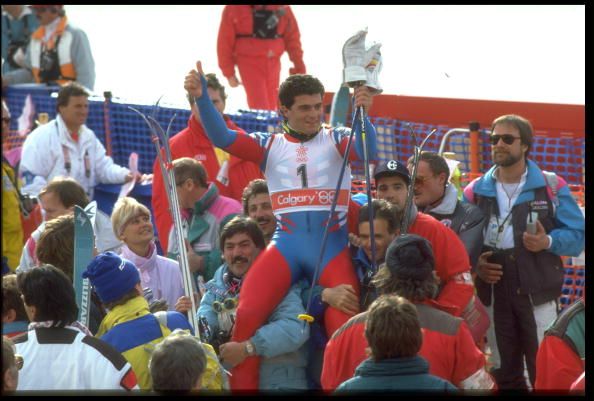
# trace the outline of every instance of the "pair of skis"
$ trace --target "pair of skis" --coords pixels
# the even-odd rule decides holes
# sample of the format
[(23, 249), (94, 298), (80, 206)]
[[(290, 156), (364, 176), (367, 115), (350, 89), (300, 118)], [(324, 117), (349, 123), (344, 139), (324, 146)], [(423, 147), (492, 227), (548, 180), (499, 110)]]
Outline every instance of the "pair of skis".
[(94, 234), (95, 219), (97, 212), (97, 205), (96, 201), (91, 201), (84, 209), (75, 204), (74, 217), (74, 232), (75, 230), (74, 249), (73, 283), (74, 285), (76, 302), (79, 309), (78, 317), (78, 321), (87, 327), (89, 326), (91, 294), (89, 279), (81, 277), (82, 275), (93, 258), (93, 253), (95, 241)]
[[(140, 115), (148, 126), (151, 135), (151, 139), (155, 146), (164, 183), (170, 211), (172, 215), (173, 219), (175, 238), (178, 248), (178, 260), (181, 271), (185, 294), (191, 299), (191, 308), (189, 317), (189, 321), (197, 334), (199, 328), (196, 315), (196, 306), (193, 294), (192, 277), (188, 262), (187, 250), (185, 245), (181, 213), (176, 188), (176, 182), (174, 174), (171, 152), (169, 144), (169, 136), (172, 123), (176, 116), (175, 114), (171, 119), (165, 133), (160, 125), (153, 116), (147, 116), (134, 108), (130, 107), (128, 108)], [(154, 109), (156, 111), (159, 103), (158, 101)]]

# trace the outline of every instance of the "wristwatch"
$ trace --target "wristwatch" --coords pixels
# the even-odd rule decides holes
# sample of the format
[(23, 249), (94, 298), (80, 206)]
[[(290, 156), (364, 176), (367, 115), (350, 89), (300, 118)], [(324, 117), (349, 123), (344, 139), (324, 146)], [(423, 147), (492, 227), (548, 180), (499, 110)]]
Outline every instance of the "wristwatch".
[(254, 356), (255, 354), (255, 348), (253, 344), (248, 340), (245, 344), (245, 350), (248, 356)]

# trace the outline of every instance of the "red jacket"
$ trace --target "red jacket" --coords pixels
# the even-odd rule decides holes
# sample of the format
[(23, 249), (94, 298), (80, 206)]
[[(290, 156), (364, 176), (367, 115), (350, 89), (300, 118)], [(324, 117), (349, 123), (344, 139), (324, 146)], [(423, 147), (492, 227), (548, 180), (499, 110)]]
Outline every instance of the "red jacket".
[(474, 295), (474, 288), (470, 274), (470, 263), (468, 255), (463, 243), (456, 233), (431, 216), (418, 211), (414, 221), (409, 229), (409, 233), (416, 234), (425, 238), (432, 244), (435, 261), (435, 270), (440, 280), (440, 292), (436, 300), (443, 305), (456, 306), (457, 310), (452, 315), (460, 316)]
[(565, 341), (558, 337), (550, 335), (546, 335), (540, 345), (538, 351), (536, 361), (536, 374), (535, 390), (569, 390), (571, 386), (582, 373), (585, 368), (584, 364), (580, 358), (572, 348), (565, 343)]
[[(206, 170), (208, 181), (215, 182), (221, 195), (233, 198), (241, 202), (241, 195), (245, 187), (251, 180), (263, 177), (259, 167), (254, 163), (242, 160), (230, 154), (228, 175), (229, 181), (227, 187), (216, 179), (220, 166), (215, 151), (202, 126), (194, 117), (190, 116), (188, 123), (188, 127), (171, 138), (169, 142), (173, 160), (183, 157), (189, 157), (194, 158), (202, 163)], [(168, 242), (168, 235), (172, 225), (172, 220), (159, 164), (156, 157), (153, 167), (153, 182), (152, 207), (155, 219), (160, 244), (163, 250), (167, 250)], [(237, 131), (243, 131), (229, 119), (225, 118), (228, 128)]]
[[(246, 5), (226, 5), (223, 11), (218, 34), (217, 45), (218, 63), (224, 76), (228, 78), (235, 74), (236, 59), (244, 57), (273, 57), (280, 59), (285, 49), (296, 68), (292, 73), (305, 73), (305, 66), (303, 62), (303, 51), (301, 47), (299, 27), (290, 6), (286, 5), (266, 5), (262, 6)], [(249, 37), (237, 37), (237, 35), (251, 35), (253, 31), (252, 7), (263, 7), (268, 10), (275, 10), (283, 9), (285, 14), (279, 17), (277, 32), (281, 37), (274, 39), (260, 39)]]
[[(429, 362), (430, 373), (449, 381), (460, 388), (479, 388), (486, 389), (493, 388), (494, 383), (491, 377), (484, 369), (486, 361), (482, 352), (477, 348), (465, 322), (460, 318), (453, 317), (450, 310), (434, 301), (427, 301), (416, 305), (418, 312), (423, 334), (423, 341), (419, 354)], [(324, 390), (332, 391), (340, 384), (353, 376), (358, 365), (368, 357), (366, 350), (368, 343), (364, 333), (367, 311), (353, 317), (337, 330), (327, 344), (324, 356), (321, 383)]]

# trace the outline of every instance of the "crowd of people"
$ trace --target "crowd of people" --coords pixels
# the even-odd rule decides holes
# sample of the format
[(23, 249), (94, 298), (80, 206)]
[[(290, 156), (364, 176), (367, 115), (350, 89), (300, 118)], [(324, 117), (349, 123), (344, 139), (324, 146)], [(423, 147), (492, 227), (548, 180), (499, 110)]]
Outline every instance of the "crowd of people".
[[(171, 138), (172, 164), (153, 163), (152, 211), (132, 197), (120, 196), (109, 216), (98, 210), (93, 222), (94, 254), (77, 278), (74, 208), (90, 205), (97, 183), (121, 184), (148, 177), (115, 164), (86, 122), (94, 75), (86, 69), (93, 61), (85, 34), (68, 23), (62, 6), (3, 6), (8, 21), (30, 36), (20, 48), (4, 51), (3, 87), (25, 70), (38, 82), (56, 81), (62, 85), (57, 96), (57, 118), (37, 127), (26, 138), (19, 163), (2, 159), (2, 280), (3, 392), (69, 390), (241, 393), (245, 391), (317, 391), (324, 394), (369, 391), (411, 391), (453, 394), (492, 394), (528, 390), (585, 391), (585, 303), (582, 297), (560, 315), (558, 302), (564, 275), (561, 255), (578, 256), (585, 247), (585, 219), (563, 178), (541, 169), (528, 157), (534, 140), (531, 122), (518, 115), (504, 115), (493, 120), (490, 138), (493, 167), (465, 187), (461, 200), (445, 158), (433, 152), (381, 162), (374, 171), (374, 198), (352, 193), (349, 161), (376, 159), (376, 132), (370, 119), (355, 120), (352, 128), (323, 125), (324, 86), (315, 76), (305, 74), (297, 24), (289, 6), (225, 6), (219, 32), (218, 62), (231, 87), (240, 84), (233, 69), (236, 63), (250, 102), (250, 107), (279, 109), (283, 122), (279, 132), (244, 132), (224, 114), (226, 93), (215, 74), (204, 74), (199, 61), (182, 82), (192, 112), (186, 128)], [(367, 114), (377, 93), (374, 81), (354, 88), (353, 107)], [(39, 206), (45, 220), (28, 238), (24, 238), (20, 215)], [(81, 322), (76, 285), (84, 279), (90, 283), (89, 322)], [(295, 67), (279, 87), (280, 54), (286, 49)], [(7, 138), (12, 114), (2, 100), (2, 142)], [(39, 53), (56, 61), (50, 72), (39, 66)], [(178, 238), (172, 214), (178, 209), (184, 238)], [(169, 188), (162, 172), (170, 170), (175, 180)], [(256, 77), (257, 65), (266, 64), (264, 77)], [(375, 73), (369, 65), (363, 67), (368, 77)], [(179, 263), (180, 254), (187, 254), (187, 263)]]

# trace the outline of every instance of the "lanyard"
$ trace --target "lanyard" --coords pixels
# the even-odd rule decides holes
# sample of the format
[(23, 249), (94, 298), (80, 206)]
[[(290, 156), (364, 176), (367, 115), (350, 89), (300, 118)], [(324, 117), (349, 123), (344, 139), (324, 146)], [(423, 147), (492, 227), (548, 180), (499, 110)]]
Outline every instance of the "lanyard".
[[(62, 149), (64, 160), (64, 168), (69, 176), (71, 172), (71, 161), (69, 152), (66, 145), (62, 144)], [(88, 179), (90, 176), (90, 158), (88, 150), (85, 150), (84, 161), (85, 175)], [(56, 130), (58, 134), (58, 138), (60, 135), (57, 121), (55, 121), (56, 125)]]

